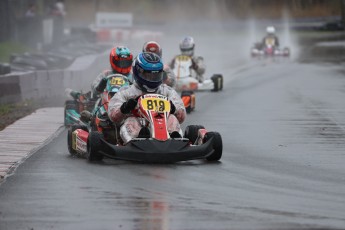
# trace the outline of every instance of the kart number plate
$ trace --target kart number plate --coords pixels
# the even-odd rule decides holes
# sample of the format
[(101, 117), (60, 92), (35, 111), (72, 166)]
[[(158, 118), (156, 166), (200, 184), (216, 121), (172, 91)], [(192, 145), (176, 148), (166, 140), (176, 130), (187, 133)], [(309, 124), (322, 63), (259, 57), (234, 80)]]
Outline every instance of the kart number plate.
[(191, 57), (184, 55), (179, 55), (177, 58), (178, 61), (182, 62), (186, 62), (192, 59), (191, 58)]
[(123, 78), (117, 77), (113, 77), (110, 81), (110, 85), (115, 86), (121, 86), (125, 84), (125, 80)]
[(142, 106), (145, 110), (149, 111), (164, 112), (169, 112), (170, 110), (170, 105), (169, 101), (163, 99), (157, 98), (143, 98), (141, 101)]
[(266, 44), (267, 45), (274, 46), (275, 44), (275, 40), (272, 38), (266, 38), (266, 42), (265, 40)]

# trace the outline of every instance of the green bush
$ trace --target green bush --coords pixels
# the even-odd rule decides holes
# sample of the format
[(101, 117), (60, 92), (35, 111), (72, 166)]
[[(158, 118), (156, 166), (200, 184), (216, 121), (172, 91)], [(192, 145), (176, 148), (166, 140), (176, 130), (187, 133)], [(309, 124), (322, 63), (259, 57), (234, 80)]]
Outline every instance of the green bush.
[(13, 53), (18, 53), (20, 54), (26, 52), (30, 50), (29, 48), (19, 43), (13, 42), (2, 42), (4, 43), (0, 43), (0, 62), (9, 62), (10, 56)]

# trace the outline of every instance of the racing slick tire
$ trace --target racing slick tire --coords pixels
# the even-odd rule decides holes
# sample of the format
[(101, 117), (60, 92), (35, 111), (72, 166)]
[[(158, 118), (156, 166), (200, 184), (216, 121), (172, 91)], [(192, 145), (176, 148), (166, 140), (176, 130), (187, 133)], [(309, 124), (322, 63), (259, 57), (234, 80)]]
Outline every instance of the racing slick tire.
[(103, 137), (102, 133), (101, 133), (97, 131), (91, 131), (88, 137), (87, 147), (87, 151), (88, 150), (86, 155), (87, 159), (91, 162), (96, 161), (100, 161), (103, 159), (103, 155), (99, 153), (99, 149), (102, 143), (101, 144), (101, 140)]
[(212, 82), (213, 80), (214, 85), (214, 89), (211, 91), (218, 92), (216, 91), (221, 91), (223, 88), (223, 76), (220, 74), (214, 74), (211, 78)]
[(182, 91), (181, 93), (181, 97), (184, 103), (187, 114), (191, 113), (195, 108), (195, 95), (193, 91)]
[(204, 126), (200, 125), (188, 125), (185, 130), (184, 137), (189, 139), (189, 141), (193, 144), (195, 143), (198, 137), (198, 133), (199, 129), (204, 129)]
[(67, 100), (65, 101), (64, 114), (64, 124), (65, 126), (69, 126), (70, 124), (67, 123), (66, 115), (66, 111), (72, 109), (76, 111), (79, 111), (79, 107), (77, 102), (73, 100)]
[(71, 155), (72, 156), (77, 156), (77, 151), (72, 148), (72, 134), (75, 130), (80, 129), (81, 129), (88, 132), (88, 130), (86, 126), (78, 125), (73, 125), (68, 129), (67, 140), (67, 144), (69, 152)]
[(214, 151), (211, 155), (206, 158), (207, 161), (217, 161), (221, 159), (222, 155), (222, 150), (223, 148), (221, 135), (217, 132), (207, 132), (205, 135), (203, 142), (205, 143), (206, 142), (212, 138), (214, 139), (213, 142), (213, 147)]

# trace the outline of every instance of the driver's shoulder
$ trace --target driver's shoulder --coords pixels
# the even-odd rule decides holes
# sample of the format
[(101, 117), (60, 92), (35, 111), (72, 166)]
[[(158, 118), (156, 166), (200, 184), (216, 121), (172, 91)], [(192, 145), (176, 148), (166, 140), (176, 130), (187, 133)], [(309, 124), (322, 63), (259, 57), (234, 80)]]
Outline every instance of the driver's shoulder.
[(164, 83), (160, 85), (157, 91), (158, 94), (160, 94), (164, 95), (173, 88), (171, 88), (171, 87), (166, 84), (164, 84)]
[(102, 73), (105, 77), (106, 76), (114, 74), (112, 70), (108, 69), (106, 69), (102, 71)]
[(193, 56), (192, 59), (194, 61), (202, 61), (205, 59), (201, 56)]

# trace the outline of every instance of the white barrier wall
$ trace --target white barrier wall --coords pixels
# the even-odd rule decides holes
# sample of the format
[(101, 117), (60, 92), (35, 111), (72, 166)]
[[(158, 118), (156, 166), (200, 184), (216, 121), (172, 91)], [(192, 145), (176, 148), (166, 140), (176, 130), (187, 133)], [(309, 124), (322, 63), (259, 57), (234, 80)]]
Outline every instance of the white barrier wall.
[(65, 88), (71, 88), (77, 90), (90, 91), (91, 83), (101, 71), (108, 67), (108, 60), (107, 55), (105, 52), (104, 54), (90, 55), (77, 58), (75, 62), (68, 68), (63, 70), (35, 71), (34, 72), (12, 73), (0, 76), (0, 103), (2, 104), (18, 102), (29, 99), (38, 99), (56, 97), (65, 95)]

